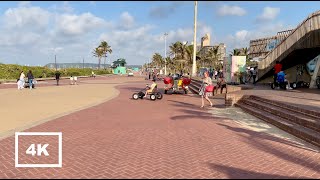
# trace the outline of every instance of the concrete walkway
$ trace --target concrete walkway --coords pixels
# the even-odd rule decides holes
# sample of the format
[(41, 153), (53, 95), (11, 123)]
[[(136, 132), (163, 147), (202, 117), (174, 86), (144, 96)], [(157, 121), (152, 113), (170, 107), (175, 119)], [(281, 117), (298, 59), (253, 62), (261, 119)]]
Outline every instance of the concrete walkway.
[(78, 82), (78, 85), (69, 85), (69, 81), (61, 82), (61, 86), (55, 86), (51, 81), (50, 85), (42, 87), (38, 87), (32, 90), (27, 89), (19, 90), (10, 88), (0, 89), (0, 98), (2, 103), (0, 103), (0, 114), (2, 115), (0, 123), (0, 139), (8, 136), (14, 134), (14, 132), (20, 131), (53, 119), (99, 104), (115, 97), (120, 93), (114, 87), (120, 83), (142, 80), (139, 78), (106, 77), (89, 80), (83, 80)]

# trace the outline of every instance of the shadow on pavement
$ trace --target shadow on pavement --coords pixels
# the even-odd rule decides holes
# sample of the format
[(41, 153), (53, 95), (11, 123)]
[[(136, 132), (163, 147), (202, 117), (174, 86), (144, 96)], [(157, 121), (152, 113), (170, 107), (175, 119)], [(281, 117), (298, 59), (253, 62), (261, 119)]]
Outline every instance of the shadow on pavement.
[(249, 140), (245, 141), (250, 145), (256, 149), (273, 155), (290, 162), (301, 165), (301, 166), (306, 167), (315, 171), (319, 171), (319, 159), (317, 162), (317, 160), (312, 162), (308, 161), (307, 158), (304, 157), (300, 155), (293, 155), (292, 152), (284, 152), (281, 148), (277, 148), (273, 146), (266, 141), (260, 141), (262, 140), (266, 140), (275, 142), (291, 146), (308, 151), (317, 152), (319, 152), (319, 149), (315, 147), (317, 150), (312, 149), (303, 147), (300, 145), (296, 143), (272, 136), (265, 133), (257, 132), (250, 130), (236, 127), (232, 127), (224, 124), (217, 124), (223, 126), (230, 130), (241, 133), (245, 133), (245, 134), (249, 135), (249, 137), (244, 135), (238, 134), (238, 135)]
[[(233, 132), (245, 133), (250, 136), (252, 136), (252, 138), (261, 139), (278, 142), (281, 143), (292, 146), (302, 149), (315, 152), (319, 152), (320, 149), (319, 149), (316, 147), (313, 148), (317, 149), (317, 150), (306, 148), (297, 143), (287, 140), (282, 139), (268, 134), (264, 132), (257, 132), (252, 130), (244, 129), (246, 128), (233, 127), (223, 124), (218, 123), (218, 125), (223, 126), (230, 130), (235, 131)], [(257, 128), (261, 128), (261, 126), (257, 126)], [(250, 125), (253, 126), (255, 125)]]
[[(234, 167), (230, 167), (222, 165), (218, 165), (213, 163), (208, 163), (209, 168), (215, 171), (221, 172), (225, 174), (231, 179), (287, 179), (298, 178), (298, 177), (281, 176), (281, 175), (270, 174), (255, 172), (238, 168)], [(306, 177), (299, 177), (299, 178), (306, 179)]]

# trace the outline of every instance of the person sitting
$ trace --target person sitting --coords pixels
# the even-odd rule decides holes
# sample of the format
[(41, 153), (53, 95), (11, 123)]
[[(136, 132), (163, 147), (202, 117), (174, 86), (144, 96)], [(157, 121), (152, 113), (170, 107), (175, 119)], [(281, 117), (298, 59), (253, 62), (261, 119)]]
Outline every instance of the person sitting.
[(144, 97), (145, 97), (149, 94), (153, 93), (154, 91), (157, 87), (156, 80), (154, 79), (152, 80), (153, 82), (149, 88), (150, 89), (147, 89)]
[(277, 81), (278, 85), (282, 84), (287, 86), (289, 88), (287, 89), (292, 89), (290, 86), (289, 82), (286, 78), (286, 74), (282, 71), (280, 71), (277, 75)]
[(280, 83), (284, 83), (285, 81), (285, 73), (282, 71), (280, 71), (277, 75), (277, 81), (280, 85)]
[(218, 88), (222, 89), (220, 90), (220, 94), (222, 94), (224, 87), (226, 90), (226, 94), (227, 92), (227, 85), (225, 80), (222, 73), (221, 75), (220, 73), (220, 76), (217, 83), (216, 93), (217, 95)]

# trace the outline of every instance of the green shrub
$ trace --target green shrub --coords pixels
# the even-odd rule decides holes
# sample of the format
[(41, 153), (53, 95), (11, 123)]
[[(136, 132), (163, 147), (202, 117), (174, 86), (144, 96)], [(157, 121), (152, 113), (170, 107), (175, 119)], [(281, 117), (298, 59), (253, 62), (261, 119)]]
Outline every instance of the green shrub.
[[(23, 66), (12, 64), (0, 64), (0, 79), (9, 80), (11, 80), (19, 78), (20, 72), (23, 70), (26, 75), (30, 69), (31, 70), (35, 78), (45, 78), (54, 77), (55, 75), (55, 69), (50, 69), (46, 67), (35, 67)], [(63, 69), (59, 70), (61, 74), (62, 78), (64, 76), (90, 76), (92, 71), (97, 75), (108, 74), (112, 73), (111, 72), (110, 70), (103, 70), (105, 69), (98, 70), (94, 70), (87, 68), (82, 69), (78, 68), (66, 68), (68, 69)]]

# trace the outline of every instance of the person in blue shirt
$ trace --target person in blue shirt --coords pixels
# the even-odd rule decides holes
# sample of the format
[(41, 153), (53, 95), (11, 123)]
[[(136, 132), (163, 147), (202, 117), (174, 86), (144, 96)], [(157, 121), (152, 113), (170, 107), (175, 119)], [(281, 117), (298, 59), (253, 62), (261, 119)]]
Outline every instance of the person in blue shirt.
[(288, 80), (286, 78), (286, 74), (282, 71), (280, 71), (277, 75), (277, 82), (279, 83), (283, 83), (287, 84), (287, 89), (292, 89), (290, 86), (290, 84)]
[(277, 82), (280, 83), (284, 83), (285, 81), (285, 73), (282, 71), (280, 71), (277, 75)]

